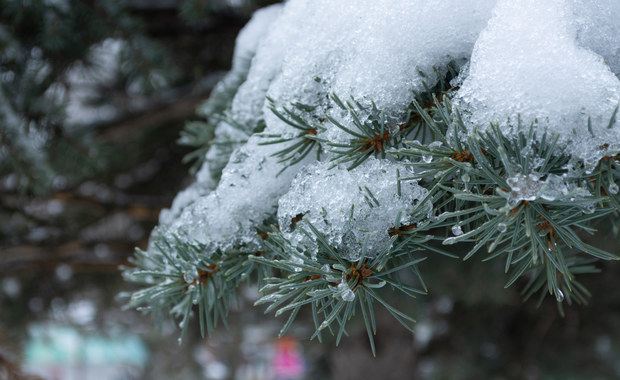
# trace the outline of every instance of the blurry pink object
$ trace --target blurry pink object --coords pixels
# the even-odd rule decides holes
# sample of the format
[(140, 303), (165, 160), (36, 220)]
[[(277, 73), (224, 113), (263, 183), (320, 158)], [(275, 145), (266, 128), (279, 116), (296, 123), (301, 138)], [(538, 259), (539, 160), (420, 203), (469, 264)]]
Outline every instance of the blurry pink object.
[(303, 375), (305, 371), (305, 367), (303, 359), (299, 349), (297, 341), (292, 338), (284, 337), (276, 341), (275, 353), (272, 360), (272, 368), (275, 379), (300, 379)]

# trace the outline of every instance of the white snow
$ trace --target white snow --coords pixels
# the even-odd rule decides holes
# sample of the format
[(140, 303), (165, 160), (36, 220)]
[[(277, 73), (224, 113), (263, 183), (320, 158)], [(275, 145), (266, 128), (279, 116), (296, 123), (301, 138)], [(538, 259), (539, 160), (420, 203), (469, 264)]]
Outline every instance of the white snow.
[[(426, 214), (411, 216), (411, 210), (428, 192), (414, 182), (402, 182), (401, 197), (397, 193), (396, 167), (404, 167), (387, 159), (371, 158), (351, 172), (342, 167), (330, 168), (329, 155), (314, 163), (312, 153), (302, 162), (276, 176), (283, 167), (271, 156), (288, 145), (259, 145), (267, 140), (251, 133), (264, 124), (264, 134), (292, 136), (300, 133), (269, 111), (268, 95), (278, 109), (295, 101), (317, 107), (307, 115), (316, 119), (329, 114), (354, 130), (351, 116), (339, 109), (329, 97), (332, 92), (347, 100), (351, 94), (364, 105), (373, 101), (395, 123), (413, 97), (413, 92), (435, 84), (437, 77), (434, 70), (452, 62), (460, 66), (469, 60), (457, 82), (462, 85), (455, 99), (472, 131), (498, 121), (506, 133), (513, 133), (518, 114), (526, 126), (537, 118), (538, 126), (561, 134), (561, 141), (573, 155), (591, 164), (611, 151), (620, 149), (620, 125), (607, 128), (612, 112), (620, 100), (619, 5), (616, 1), (548, 0), (401, 1), (397, 0), (290, 0), (283, 5), (258, 12), (239, 37), (232, 70), (213, 95), (238, 87), (229, 105), (234, 123), (220, 122), (216, 129), (216, 143), (233, 142), (230, 146), (213, 145), (195, 184), (177, 197), (172, 211), (162, 214), (161, 221), (170, 231), (207, 245), (207, 253), (242, 245), (259, 249), (260, 243), (254, 227), (276, 212), (285, 237), (311, 255), (318, 249), (314, 240), (305, 236), (299, 228), (311, 223), (326, 236), (329, 242), (351, 260), (358, 259), (368, 236), (368, 255), (377, 254), (390, 240), (388, 233), (400, 211), (402, 225), (415, 223)], [(519, 175), (509, 178), (511, 200), (556, 199), (574, 191), (559, 176)], [(338, 142), (348, 141), (350, 137), (327, 121), (317, 137)], [(215, 100), (201, 108), (207, 114), (215, 108)], [(215, 175), (226, 164), (218, 185)], [(593, 137), (586, 125), (590, 118)], [(454, 236), (463, 232), (455, 225)], [(423, 213), (432, 212), (429, 204)]]
[[(620, 101), (620, 82), (601, 57), (579, 44), (572, 21), (572, 12), (563, 0), (534, 0), (514, 1), (502, 0), (498, 4), (487, 27), (480, 35), (472, 55), (468, 75), (457, 95), (457, 105), (462, 109), (469, 124), (484, 129), (492, 122), (498, 122), (508, 134), (515, 125), (518, 114), (526, 127), (537, 118), (540, 127), (560, 134), (562, 143), (569, 145), (568, 152), (592, 165), (608, 152), (598, 147), (609, 144), (611, 150), (620, 148), (620, 125), (608, 129), (609, 122), (613, 111)], [(587, 128), (589, 116), (592, 124), (593, 137)]]
[[(311, 255), (315, 255), (317, 251), (316, 237), (308, 238), (299, 227), (303, 227), (307, 231), (311, 231), (306, 223), (310, 223), (325, 236), (326, 240), (345, 257), (352, 261), (359, 259), (365, 241), (368, 237), (367, 257), (377, 256), (389, 243), (390, 239), (388, 232), (395, 224), (397, 216), (401, 213), (400, 225), (409, 225), (428, 215), (433, 207), (429, 204), (416, 216), (410, 214), (418, 202), (429, 192), (413, 181), (402, 181), (401, 186), (401, 195), (398, 194), (398, 183), (397, 168), (401, 169), (401, 176), (411, 175), (403, 167), (387, 160), (370, 158), (360, 166), (350, 171), (343, 167), (329, 169), (330, 163), (324, 162), (311, 165), (301, 170), (291, 185), (289, 192), (279, 199), (278, 218), (280, 228), (284, 235), (294, 246), (303, 247)], [(304, 219), (291, 223), (295, 219), (299, 219), (302, 214)]]
[(574, 21), (577, 31), (577, 36), (579, 43), (603, 57), (613, 72), (619, 77), (620, 73), (620, 1), (614, 0), (573, 0), (569, 2), (572, 6)]
[(262, 140), (259, 136), (252, 136), (247, 143), (233, 153), (228, 164), (224, 170), (218, 187), (206, 196), (200, 198), (184, 209), (179, 218), (170, 225), (168, 232), (173, 232), (207, 245), (207, 254), (211, 254), (218, 249), (224, 250), (244, 244), (251, 249), (259, 249), (261, 240), (257, 235), (254, 227), (276, 211), (277, 199), (285, 192), (299, 167), (307, 163), (303, 161), (276, 177), (282, 166), (270, 155), (281, 148), (273, 145), (259, 145)]
[[(379, 109), (384, 109), (389, 114), (398, 115), (413, 99), (412, 90), (423, 90), (423, 80), (432, 87), (437, 79), (433, 67), (441, 68), (453, 60), (460, 62), (469, 57), (478, 34), (485, 26), (496, 0), (480, 0), (465, 2), (451, 1), (349, 0), (335, 2), (327, 0), (294, 0), (288, 2), (283, 15), (257, 54), (247, 83), (259, 82), (265, 85), (267, 78), (274, 77), (266, 93), (280, 105), (295, 101), (320, 106), (324, 113), (335, 105), (325, 96), (333, 92), (345, 100), (351, 95), (367, 104), (372, 98)], [(286, 132), (287, 126), (265, 110), (268, 127), (274, 132)], [(332, 141), (347, 138), (339, 128), (328, 128), (325, 137)], [(281, 63), (271, 58), (282, 46), (286, 47)], [(256, 114), (258, 108), (253, 102), (250, 114)], [(268, 59), (263, 59), (266, 50), (272, 52)], [(260, 98), (257, 103), (265, 104)]]
[[(446, 2), (439, 1), (406, 3), (394, 0), (365, 1), (290, 0), (281, 10), (275, 7), (255, 17), (239, 38), (235, 59), (239, 61), (257, 46), (246, 80), (239, 88), (232, 102), (230, 114), (243, 130), (222, 121), (216, 128), (216, 142), (244, 140), (260, 124), (264, 114), (265, 134), (290, 133), (292, 128), (274, 116), (267, 108), (265, 95), (271, 96), (279, 106), (295, 100), (319, 106), (316, 113), (325, 114), (333, 106), (325, 95), (334, 92), (374, 101), (388, 112), (397, 113), (413, 99), (412, 90), (423, 89), (423, 78), (431, 87), (436, 79), (433, 66), (441, 67), (451, 61), (468, 57), (478, 34), (488, 19), (495, 0), (477, 0), (466, 5), (456, 1)], [(232, 247), (236, 244), (256, 244), (255, 226), (276, 210), (278, 200), (287, 190), (291, 180), (304, 163), (288, 169), (276, 179), (275, 174), (281, 169), (270, 156), (283, 146), (258, 146), (259, 137), (251, 137), (248, 143), (234, 153), (216, 189), (207, 195), (201, 185), (195, 185), (181, 194), (170, 211), (162, 215), (161, 223), (170, 225), (170, 230), (207, 244), (210, 251)], [(201, 173), (204, 183), (211, 183), (209, 174), (218, 169), (218, 156), (227, 159), (226, 148), (214, 145), (209, 152)], [(337, 170), (343, 178), (347, 177), (347, 170)], [(243, 69), (242, 65), (233, 65), (233, 71)], [(391, 226), (385, 223), (384, 236)], [(392, 225), (395, 215), (389, 212)], [(426, 80), (418, 71), (426, 72)]]

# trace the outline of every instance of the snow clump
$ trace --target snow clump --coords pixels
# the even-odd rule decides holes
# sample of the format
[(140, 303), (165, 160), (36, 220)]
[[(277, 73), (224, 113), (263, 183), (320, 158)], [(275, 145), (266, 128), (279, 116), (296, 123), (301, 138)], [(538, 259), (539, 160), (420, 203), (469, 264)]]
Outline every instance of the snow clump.
[[(427, 192), (414, 182), (402, 183), (401, 196), (397, 192), (396, 167), (404, 167), (388, 159), (371, 158), (350, 172), (340, 166), (329, 170), (331, 154), (325, 142), (348, 143), (352, 136), (329, 122), (328, 115), (340, 121), (347, 128), (356, 131), (352, 116), (335, 105), (331, 93), (347, 100), (350, 95), (365, 106), (372, 102), (396, 123), (414, 98), (413, 92), (433, 87), (438, 80), (437, 70), (451, 63), (462, 69), (456, 84), (461, 84), (453, 102), (461, 109), (471, 133), (496, 121), (507, 134), (514, 133), (518, 116), (526, 126), (537, 119), (537, 127), (559, 133), (569, 153), (591, 165), (611, 151), (620, 149), (620, 125), (609, 121), (620, 100), (619, 6), (617, 1), (543, 0), (402, 1), (398, 0), (291, 0), (258, 12), (239, 37), (232, 70), (202, 110), (226, 115), (215, 129), (215, 139), (199, 175), (198, 184), (178, 196), (171, 211), (161, 214), (162, 229), (207, 245), (207, 254), (241, 245), (259, 250), (262, 245), (254, 227), (277, 213), (284, 235), (296, 245), (307, 247), (310, 255), (316, 252), (316, 244), (291, 222), (311, 223), (352, 260), (359, 258), (364, 241), (368, 238), (368, 252), (375, 254), (390, 241), (388, 231), (401, 213), (401, 225), (418, 222), (411, 211)], [(308, 116), (323, 123), (317, 131), (316, 147), (322, 154), (309, 154), (306, 159), (287, 169), (273, 155), (293, 143), (266, 145), (270, 136), (293, 137), (301, 133), (275, 115), (269, 108), (288, 106), (292, 101), (311, 106)], [(562, 186), (550, 175), (544, 180), (515, 177), (514, 200), (545, 196), (553, 185), (563, 194)], [(517, 187), (531, 182), (532, 188)]]
[[(506, 134), (517, 133), (517, 117), (525, 127), (535, 121), (539, 127), (560, 134), (560, 141), (574, 157), (582, 159), (589, 165), (593, 165), (610, 151), (620, 149), (620, 125), (610, 122), (611, 116), (620, 103), (620, 81), (601, 57), (579, 43), (570, 6), (565, 0), (530, 0), (516, 1), (502, 0), (498, 4), (487, 27), (480, 35), (473, 52), (468, 72), (456, 97), (457, 106), (463, 110), (465, 119), (470, 126), (484, 129), (492, 122), (498, 122)], [(600, 42), (607, 40), (591, 30), (595, 25), (581, 25), (582, 39), (595, 43), (593, 47), (602, 48)]]
[[(330, 169), (330, 163), (322, 162), (311, 165), (301, 170), (291, 185), (290, 190), (280, 198), (278, 212), (279, 224), (284, 236), (293, 244), (314, 256), (317, 251), (316, 237), (312, 234), (306, 235), (302, 230), (310, 231), (307, 222), (311, 224), (324, 235), (329, 244), (351, 261), (359, 260), (364, 244), (367, 239), (366, 256), (371, 258), (382, 252), (390, 243), (389, 230), (395, 227), (396, 218), (400, 215), (399, 225), (406, 226), (416, 223), (421, 219), (429, 217), (432, 209), (430, 202), (421, 207), (414, 217), (411, 212), (429, 192), (414, 181), (401, 181), (399, 194), (397, 169), (404, 170), (402, 166), (387, 160), (370, 158), (361, 165), (350, 171), (343, 167)], [(400, 174), (406, 177), (409, 171)]]
[[(479, 33), (485, 26), (496, 0), (474, 0), (466, 4), (456, 1), (404, 2), (397, 0), (346, 0), (335, 2), (324, 0), (290, 0), (281, 8), (275, 7), (256, 15), (247, 27), (266, 34), (255, 39), (239, 37), (235, 63), (244, 56), (240, 51), (255, 52), (245, 80), (239, 87), (230, 103), (227, 113), (232, 120), (222, 121), (215, 130), (216, 139), (200, 172), (204, 184), (212, 184), (221, 161), (231, 153), (220, 143), (229, 141), (228, 147), (237, 145), (264, 127), (264, 135), (299, 133), (269, 111), (268, 95), (277, 105), (285, 105), (292, 101), (298, 101), (316, 106), (318, 114), (324, 115), (336, 108), (327, 94), (334, 92), (345, 97), (350, 95), (367, 104), (371, 99), (388, 114), (399, 114), (413, 99), (412, 90), (421, 90), (436, 83), (438, 79), (434, 67), (441, 67), (451, 62), (464, 62), (470, 54)], [(279, 197), (286, 193), (296, 172), (311, 162), (312, 156), (276, 176), (282, 167), (272, 155), (283, 147), (275, 145), (260, 145), (266, 141), (255, 135), (243, 146), (234, 151), (215, 190), (209, 193), (202, 188), (182, 193), (171, 212), (165, 212), (161, 219), (168, 231), (207, 244), (207, 253), (241, 244), (253, 247), (259, 244), (254, 227), (276, 211)], [(325, 122), (325, 139), (349, 141), (343, 131)], [(233, 70), (243, 76), (243, 65), (235, 64)], [(345, 118), (342, 123), (354, 130), (352, 120)], [(338, 170), (340, 176), (346, 177), (346, 170)]]

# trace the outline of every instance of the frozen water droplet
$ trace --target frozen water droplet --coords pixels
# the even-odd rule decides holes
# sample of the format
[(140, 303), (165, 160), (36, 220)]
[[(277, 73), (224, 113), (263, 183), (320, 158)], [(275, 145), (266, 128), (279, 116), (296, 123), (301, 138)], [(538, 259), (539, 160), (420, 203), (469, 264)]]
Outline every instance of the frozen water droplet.
[(470, 177), (468, 173), (464, 173), (461, 178), (464, 184), (467, 186), (470, 180)]
[(433, 157), (429, 155), (430, 156), (423, 155), (422, 158), (423, 162), (428, 163), (432, 162), (433, 158)]
[(507, 231), (507, 225), (504, 223), (499, 223), (497, 226), (498, 231), (502, 233)]
[(556, 294), (556, 298), (558, 302), (562, 302), (564, 298), (564, 296), (563, 292), (559, 289), (557, 289)]
[(615, 195), (619, 193), (620, 189), (618, 185), (614, 183), (611, 183), (608, 189), (610, 194)]
[(513, 209), (519, 205), (520, 201), (515, 199), (509, 198), (507, 202), (508, 206), (512, 209)]
[(596, 204), (592, 203), (588, 204), (587, 204), (583, 210), (584, 214), (593, 214), (596, 210)]
[(461, 226), (457, 225), (456, 225), (451, 228), (452, 233), (456, 236), (459, 236), (463, 234), (463, 232)]
[(341, 295), (341, 297), (344, 301), (351, 302), (355, 300), (355, 295), (353, 291), (349, 289), (346, 289)]
[(298, 266), (297, 265), (302, 264), (303, 264), (303, 259), (297, 256), (295, 256), (290, 258), (290, 262), (293, 264), (298, 264), (293, 268), (295, 272), (299, 272), (303, 269)]
[(441, 147), (444, 144), (440, 141), (435, 141), (431, 143), (428, 146), (433, 149)]
[(197, 274), (195, 270), (189, 270), (185, 272), (183, 276), (185, 282), (189, 284), (193, 282), (197, 276), (196, 276)]
[(355, 299), (355, 295), (346, 282), (342, 281), (339, 285), (338, 283), (337, 289), (340, 294), (340, 297), (345, 301), (350, 302), (354, 300)]

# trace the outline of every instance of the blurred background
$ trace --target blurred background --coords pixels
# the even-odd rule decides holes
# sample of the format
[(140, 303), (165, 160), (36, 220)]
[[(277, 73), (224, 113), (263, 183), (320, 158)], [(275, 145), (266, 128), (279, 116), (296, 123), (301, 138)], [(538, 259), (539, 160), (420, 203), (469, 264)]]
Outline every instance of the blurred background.
[[(523, 301), (517, 285), (504, 290), (503, 264), (433, 258), (421, 266), (432, 294), (413, 303), (404, 300), (398, 304), (418, 319), (414, 336), (378, 309), (377, 358), (372, 358), (362, 321), (354, 321), (346, 339), (336, 348), (334, 341), (310, 342), (310, 315), (302, 316), (288, 337), (276, 339), (282, 321), (251, 305), (258, 296), (255, 287), (241, 287), (241, 304), (232, 311), (227, 328), (222, 325), (211, 338), (201, 340), (196, 321), (181, 346), (177, 343), (179, 332), (172, 321), (160, 327), (136, 310), (124, 310), (120, 294), (133, 288), (122, 280), (119, 270), (137, 246), (143, 248), (162, 208), (169, 207), (175, 194), (191, 182), (190, 164), (182, 159), (196, 147), (179, 145), (177, 139), (186, 122), (201, 119), (194, 113), (230, 65), (236, 35), (255, 9), (275, 1), (229, 0), (0, 0), (0, 380), (9, 379), (340, 379), (620, 379), (620, 265), (601, 264), (601, 274), (582, 278), (593, 294), (590, 305), (567, 307), (562, 318), (553, 299)], [(596, 239), (617, 252), (619, 244), (604, 225)]]

